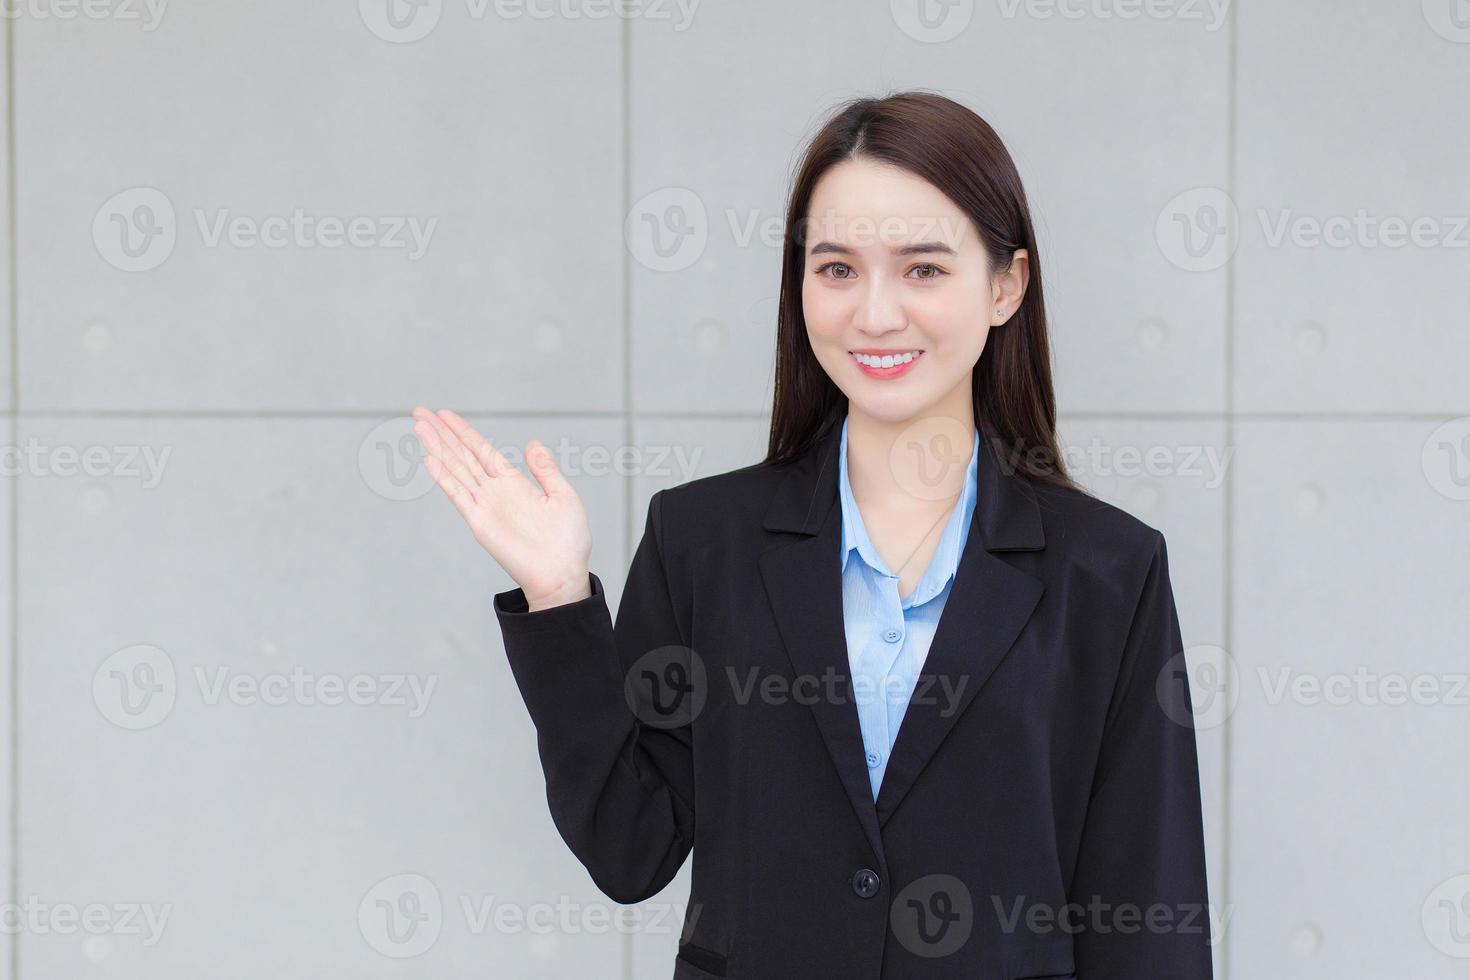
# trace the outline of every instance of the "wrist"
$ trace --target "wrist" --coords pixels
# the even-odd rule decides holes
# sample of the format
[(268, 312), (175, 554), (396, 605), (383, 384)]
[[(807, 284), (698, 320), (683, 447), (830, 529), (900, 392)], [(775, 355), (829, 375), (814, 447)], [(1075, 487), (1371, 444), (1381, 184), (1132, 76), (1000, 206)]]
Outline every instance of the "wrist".
[(589, 572), (584, 570), (578, 575), (551, 589), (533, 593), (525, 593), (528, 613), (586, 599), (592, 595)]

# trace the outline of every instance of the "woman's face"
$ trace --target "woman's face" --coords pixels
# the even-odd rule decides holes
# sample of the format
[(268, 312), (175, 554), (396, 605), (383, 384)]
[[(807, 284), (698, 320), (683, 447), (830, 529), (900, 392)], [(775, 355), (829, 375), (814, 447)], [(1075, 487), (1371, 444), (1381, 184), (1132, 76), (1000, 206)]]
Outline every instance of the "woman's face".
[(812, 196), (806, 229), (802, 302), (808, 337), (818, 360), (855, 409), (881, 421), (899, 423), (933, 413), (968, 416), (971, 374), (993, 324), (1004, 323), (1019, 305), (1025, 281), (1025, 251), (1020, 249), (1008, 275), (992, 281), (989, 258), (969, 218), (936, 187), (900, 168), (861, 158), (834, 165), (818, 180)]

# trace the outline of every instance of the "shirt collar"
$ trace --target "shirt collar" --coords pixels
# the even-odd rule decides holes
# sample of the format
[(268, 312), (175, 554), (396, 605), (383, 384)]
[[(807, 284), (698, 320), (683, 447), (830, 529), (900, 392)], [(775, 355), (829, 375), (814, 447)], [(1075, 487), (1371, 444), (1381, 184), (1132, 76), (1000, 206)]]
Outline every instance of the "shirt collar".
[[(967, 536), (977, 498), (977, 478), (979, 451), (978, 428), (973, 437), (971, 454), (961, 498), (951, 512), (930, 564), (913, 591), (903, 603), (904, 608), (928, 601), (942, 591), (956, 571)], [(845, 417), (841, 429), (839, 456), (839, 495), (842, 517), (841, 569), (845, 572), (850, 554), (855, 551), (868, 566), (881, 575), (894, 577), (872, 543), (864, 527), (860, 511), (853, 497), (848, 476), (847, 457), (848, 427)]]

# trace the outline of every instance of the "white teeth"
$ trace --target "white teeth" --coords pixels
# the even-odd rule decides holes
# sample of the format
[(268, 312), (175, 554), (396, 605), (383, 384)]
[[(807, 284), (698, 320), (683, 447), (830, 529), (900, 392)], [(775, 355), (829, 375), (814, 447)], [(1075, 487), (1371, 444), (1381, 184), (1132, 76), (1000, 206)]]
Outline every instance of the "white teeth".
[(854, 352), (852, 356), (862, 364), (873, 367), (886, 368), (907, 363), (919, 356), (923, 352), (915, 350), (896, 355), (885, 355), (880, 357)]

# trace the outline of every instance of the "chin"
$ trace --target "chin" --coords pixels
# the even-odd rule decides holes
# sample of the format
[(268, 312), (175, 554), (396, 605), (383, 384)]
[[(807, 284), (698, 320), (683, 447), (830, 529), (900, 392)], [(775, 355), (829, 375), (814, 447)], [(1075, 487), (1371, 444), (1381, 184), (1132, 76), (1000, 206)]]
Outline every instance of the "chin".
[(932, 402), (928, 399), (914, 396), (911, 392), (901, 396), (883, 397), (873, 397), (865, 392), (865, 397), (855, 399), (849, 398), (849, 410), (856, 408), (864, 415), (884, 423), (898, 424), (906, 422), (921, 414), (925, 407)]

